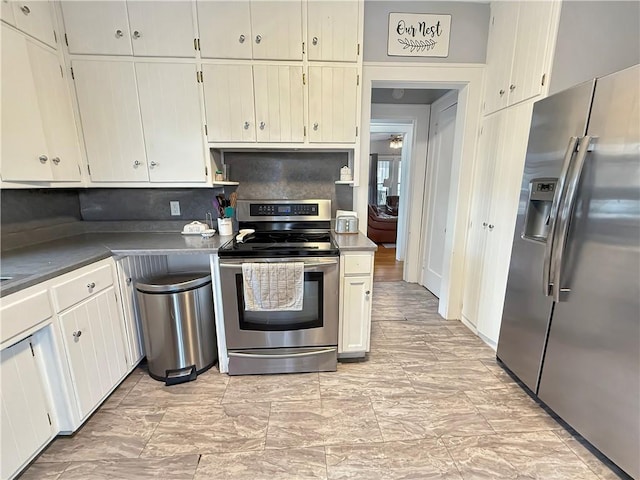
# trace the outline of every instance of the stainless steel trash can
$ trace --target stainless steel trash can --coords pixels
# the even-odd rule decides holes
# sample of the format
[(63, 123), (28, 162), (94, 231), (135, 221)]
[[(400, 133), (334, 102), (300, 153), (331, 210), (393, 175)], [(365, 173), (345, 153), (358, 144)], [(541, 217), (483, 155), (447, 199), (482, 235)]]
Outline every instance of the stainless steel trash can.
[(150, 376), (169, 385), (193, 380), (201, 373), (212, 367), (217, 362), (217, 350), (211, 282), (211, 275), (204, 273), (179, 273), (141, 279), (136, 282), (136, 287), (141, 313), (145, 348)]

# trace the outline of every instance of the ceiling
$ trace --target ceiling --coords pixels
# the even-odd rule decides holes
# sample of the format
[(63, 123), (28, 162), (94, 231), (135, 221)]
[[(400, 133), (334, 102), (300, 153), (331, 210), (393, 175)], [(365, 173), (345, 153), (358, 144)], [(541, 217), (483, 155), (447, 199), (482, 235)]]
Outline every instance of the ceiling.
[(382, 88), (373, 88), (371, 100), (372, 104), (431, 104), (451, 90), (441, 89), (404, 89)]

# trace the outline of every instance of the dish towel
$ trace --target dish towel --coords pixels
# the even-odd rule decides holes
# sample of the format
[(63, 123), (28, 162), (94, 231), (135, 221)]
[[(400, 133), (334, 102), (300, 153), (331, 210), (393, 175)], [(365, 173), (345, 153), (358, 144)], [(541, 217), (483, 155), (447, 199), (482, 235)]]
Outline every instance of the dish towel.
[(304, 262), (263, 262), (259, 263), (242, 263), (245, 309), (248, 311), (301, 311), (303, 307), (304, 273)]

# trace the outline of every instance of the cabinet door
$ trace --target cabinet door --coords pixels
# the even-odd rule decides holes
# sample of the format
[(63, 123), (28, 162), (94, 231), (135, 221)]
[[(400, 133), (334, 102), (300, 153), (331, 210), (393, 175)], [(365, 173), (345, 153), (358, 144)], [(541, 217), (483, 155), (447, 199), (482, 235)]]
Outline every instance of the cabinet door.
[(79, 167), (81, 157), (79, 143), (71, 103), (71, 99), (66, 81), (63, 77), (63, 71), (56, 54), (39, 45), (28, 42), (29, 56), (34, 77), (44, 132), (48, 149), (50, 166), (52, 173), (52, 181), (78, 181), (81, 177)]
[(302, 60), (302, 0), (277, 1), (265, 0), (251, 0), (252, 50), (254, 59), (273, 60)]
[(15, 26), (15, 16), (12, 3), (8, 0), (0, 0), (0, 20), (1, 20), (11, 25)]
[(81, 418), (85, 418), (120, 380), (127, 371), (122, 330), (113, 287), (109, 287), (88, 300), (70, 309), (59, 316), (63, 339)]
[(213, 142), (255, 142), (256, 138), (252, 67), (248, 65), (203, 65), (205, 103), (205, 107), (208, 130), (208, 141)]
[(56, 36), (54, 32), (53, 14), (50, 1), (45, 0), (21, 0), (13, 3), (15, 23), (16, 27), (28, 34), (49, 45), (56, 48)]
[(326, 0), (309, 0), (308, 5), (307, 36), (308, 60), (333, 61), (342, 61), (353, 62), (357, 61), (358, 51), (358, 34), (359, 16), (358, 9), (359, 5), (357, 0), (330, 1)]
[(356, 117), (357, 107), (357, 67), (309, 67), (309, 136), (310, 142), (323, 142), (348, 143), (355, 142), (357, 121)]
[(253, 69), (257, 134), (257, 142), (304, 142), (303, 94), (303, 88), (302, 67), (254, 65)]
[(196, 64), (139, 63), (135, 65), (141, 109), (145, 143), (149, 165), (149, 178), (151, 182), (202, 182), (206, 181), (203, 131), (199, 89), (196, 78)]
[(2, 158), (1, 173), (3, 181), (49, 181), (52, 177), (45, 136), (42, 123), (38, 98), (29, 56), (28, 40), (22, 35), (3, 24), (0, 26), (1, 34), (1, 57), (2, 71), (1, 94), (1, 127), (2, 139), (1, 146)]
[(91, 178), (95, 182), (125, 182), (148, 181), (147, 165), (136, 83), (134, 66), (133, 62), (80, 60), (73, 60), (73, 65), (77, 95)]
[(0, 352), (0, 404), (1, 408), (0, 417), (1, 442), (2, 446), (0, 464), (1, 478), (5, 479), (10, 478), (38, 451), (52, 438), (54, 432), (48, 417), (49, 408), (42, 382), (41, 374), (31, 348), (30, 337)]
[(216, 1), (198, 0), (197, 5), (201, 57), (206, 58), (225, 58), (248, 59), (252, 58), (252, 39), (250, 17), (250, 0)]
[(519, 2), (492, 2), (491, 7), (491, 19), (487, 52), (487, 61), (485, 81), (485, 94), (484, 111), (485, 115), (507, 106), (508, 102), (510, 79), (515, 42), (518, 25), (518, 14)]
[(339, 353), (361, 352), (365, 352), (369, 350), (369, 345), (371, 314), (371, 287), (372, 285), (371, 276), (366, 276), (344, 277), (343, 284), (342, 325), (340, 338)]
[(61, 2), (69, 50), (73, 54), (133, 55), (126, 4), (125, 0), (91, 1), (74, 1), (70, 0)]
[(556, 6), (554, 2), (547, 1), (539, 2), (520, 2), (517, 36), (509, 89), (509, 103), (513, 104), (541, 94), (543, 89), (543, 84), (542, 80), (547, 62), (549, 38), (552, 19)]
[(127, 2), (131, 35), (134, 55), (143, 56), (189, 57), (195, 57), (194, 39), (195, 35), (191, 1), (131, 1)]

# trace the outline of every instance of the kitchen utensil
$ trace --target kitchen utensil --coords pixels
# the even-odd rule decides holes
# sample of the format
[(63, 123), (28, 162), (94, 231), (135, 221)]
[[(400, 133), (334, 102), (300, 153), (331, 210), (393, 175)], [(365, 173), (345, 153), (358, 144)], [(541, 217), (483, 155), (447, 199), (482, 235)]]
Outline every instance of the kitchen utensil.
[(241, 229), (236, 237), (236, 242), (241, 243), (248, 237), (255, 233), (255, 229)]
[(234, 208), (231, 206), (226, 206), (224, 209), (224, 217), (228, 218), (232, 218), (234, 215)]
[(232, 192), (230, 195), (230, 206), (235, 208), (236, 207), (237, 199), (237, 192)]

